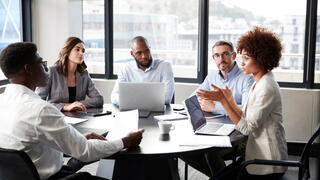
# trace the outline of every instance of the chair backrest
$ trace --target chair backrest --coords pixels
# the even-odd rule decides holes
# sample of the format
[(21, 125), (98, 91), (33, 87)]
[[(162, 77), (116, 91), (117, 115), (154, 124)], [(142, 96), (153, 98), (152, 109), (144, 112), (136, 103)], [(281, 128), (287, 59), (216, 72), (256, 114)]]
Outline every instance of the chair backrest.
[(320, 134), (320, 125), (318, 125), (316, 129), (316, 130), (312, 136), (308, 141), (303, 150), (300, 161), (302, 165), (302, 167), (300, 167), (299, 174), (300, 178), (302, 178), (306, 172), (309, 176), (309, 159), (312, 147), (312, 145), (315, 140)]
[(0, 180), (19, 180), (23, 179), (34, 180), (40, 180), (40, 178), (35, 166), (34, 165), (30, 158), (26, 153), (22, 151), (5, 149), (0, 148)]

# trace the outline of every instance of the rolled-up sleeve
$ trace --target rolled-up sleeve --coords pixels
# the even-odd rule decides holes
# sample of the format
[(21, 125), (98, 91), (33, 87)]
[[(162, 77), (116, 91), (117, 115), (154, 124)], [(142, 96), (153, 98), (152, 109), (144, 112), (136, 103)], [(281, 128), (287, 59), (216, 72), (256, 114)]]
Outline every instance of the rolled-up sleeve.
[(38, 122), (36, 127), (36, 131), (38, 135), (39, 140), (51, 147), (66, 154), (85, 162), (94, 161), (111, 155), (117, 152), (123, 148), (123, 144), (121, 139), (113, 141), (107, 141), (92, 139), (88, 140), (79, 132), (71, 126), (67, 124), (64, 120), (64, 115), (58, 112), (54, 107), (50, 106), (45, 106), (41, 111), (39, 115)]
[(174, 92), (174, 77), (171, 65), (170, 63), (166, 62), (163, 71), (163, 75), (162, 82), (164, 82), (166, 87), (165, 92), (165, 104), (170, 104), (172, 100)]

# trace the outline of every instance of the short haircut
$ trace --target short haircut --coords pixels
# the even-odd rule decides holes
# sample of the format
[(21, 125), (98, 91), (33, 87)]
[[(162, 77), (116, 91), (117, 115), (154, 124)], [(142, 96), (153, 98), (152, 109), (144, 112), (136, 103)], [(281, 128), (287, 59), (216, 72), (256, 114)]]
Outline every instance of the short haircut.
[(215, 43), (212, 48), (212, 49), (216, 47), (217, 46), (228, 46), (230, 48), (231, 52), (234, 52), (234, 48), (232, 43), (229, 41), (223, 40), (222, 40), (215, 42)]
[(2, 51), (0, 55), (0, 63), (1, 69), (4, 74), (7, 78), (11, 78), (12, 77), (21, 69), (27, 64), (33, 63), (35, 59), (37, 56), (37, 47), (34, 43), (26, 42), (19, 42), (8, 45), (6, 48), (5, 47)]
[(244, 50), (245, 51), (246, 51), (249, 57), (252, 57), (259, 66), (261, 68), (266, 71), (270, 71), (274, 68), (279, 66), (279, 62), (281, 58), (282, 54), (281, 52), (283, 48), (281, 42), (281, 41), (277, 34), (274, 33), (264, 28), (260, 27), (254, 27), (253, 29), (242, 36), (240, 38), (237, 45), (237, 52), (240, 53)]
[(144, 37), (142, 36), (138, 36), (134, 37), (134, 38), (130, 40), (130, 48), (133, 49), (135, 41), (136, 42), (144, 42), (148, 48), (150, 48), (148, 40)]

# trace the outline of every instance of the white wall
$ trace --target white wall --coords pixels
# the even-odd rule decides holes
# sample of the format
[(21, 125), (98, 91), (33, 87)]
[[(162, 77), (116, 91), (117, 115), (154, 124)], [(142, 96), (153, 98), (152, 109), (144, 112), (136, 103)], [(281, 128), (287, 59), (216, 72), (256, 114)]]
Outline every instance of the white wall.
[(82, 5), (81, 0), (34, 0), (32, 6), (32, 20), (33, 42), (37, 44), (38, 50), (43, 58), (48, 61), (48, 65), (51, 65), (57, 60), (59, 51), (62, 47), (65, 40), (70, 36), (76, 36), (82, 38)]

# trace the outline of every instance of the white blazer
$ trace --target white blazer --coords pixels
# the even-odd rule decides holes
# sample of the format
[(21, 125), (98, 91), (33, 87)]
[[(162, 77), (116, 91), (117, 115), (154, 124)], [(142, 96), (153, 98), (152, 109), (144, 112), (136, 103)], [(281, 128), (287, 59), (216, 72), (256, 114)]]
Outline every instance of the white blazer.
[[(267, 72), (258, 82), (253, 84), (249, 92), (247, 103), (244, 105), (242, 117), (236, 126), (237, 130), (246, 135), (248, 135), (248, 139), (246, 149), (246, 160), (258, 159), (277, 160), (285, 160), (288, 158), (287, 151), (287, 146), (283, 124), (282, 115), (282, 106), (279, 86), (275, 80), (272, 72)], [(247, 170), (250, 174), (261, 175), (275, 173), (281, 173), (286, 171), (287, 167), (274, 166), (252, 165), (248, 165)]]

